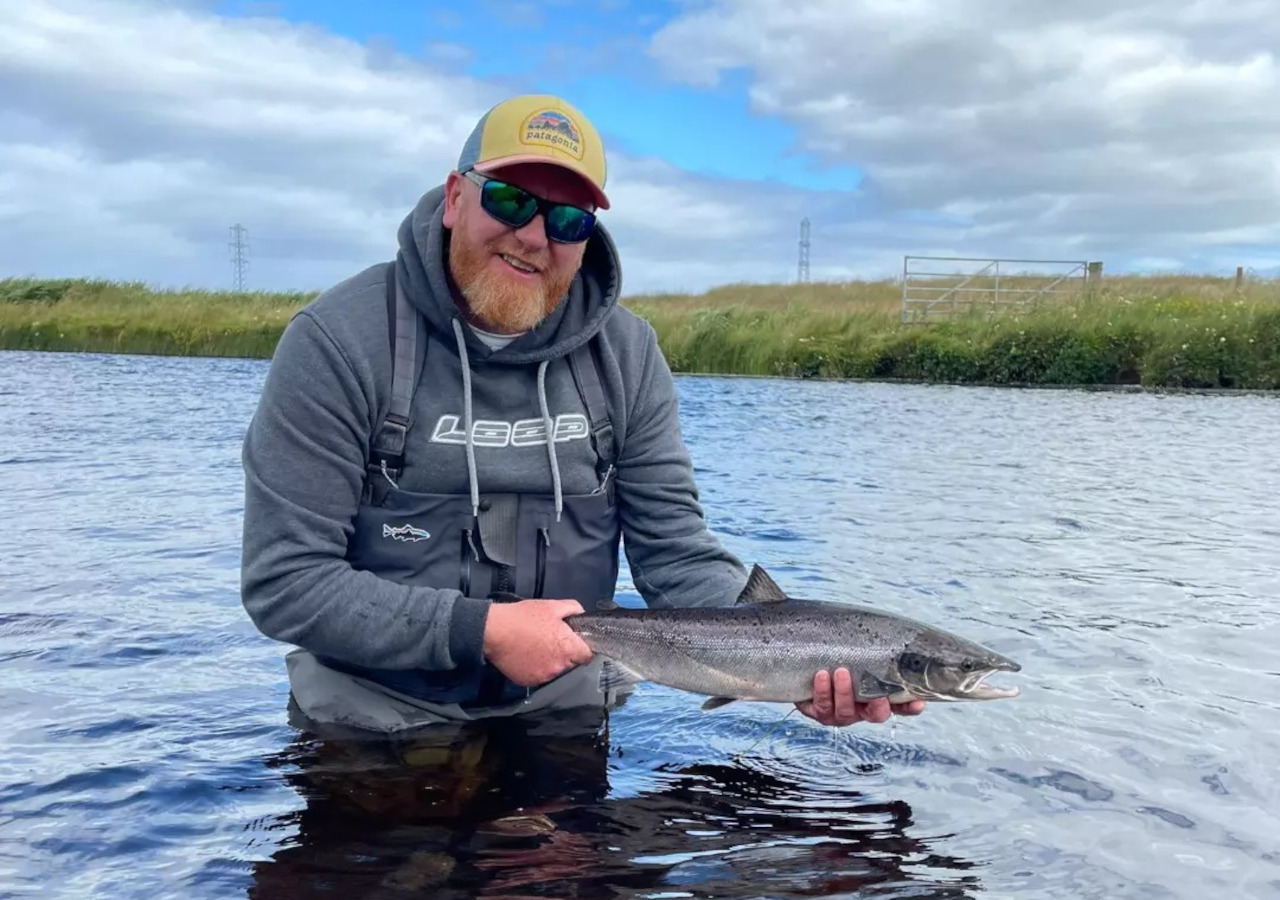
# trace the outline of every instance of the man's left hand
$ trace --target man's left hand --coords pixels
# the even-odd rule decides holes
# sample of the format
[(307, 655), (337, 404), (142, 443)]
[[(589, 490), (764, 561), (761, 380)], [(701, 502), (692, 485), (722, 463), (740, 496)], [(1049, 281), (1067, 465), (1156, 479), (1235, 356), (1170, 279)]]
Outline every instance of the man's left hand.
[(851, 676), (847, 668), (837, 668), (834, 674), (825, 670), (816, 673), (813, 684), (814, 698), (809, 701), (805, 701), (795, 704), (801, 713), (825, 725), (844, 726), (864, 721), (879, 723), (886, 722), (892, 714), (917, 716), (925, 709), (925, 700), (916, 700), (899, 704), (892, 704), (885, 698), (878, 698), (865, 702), (858, 702), (854, 690)]

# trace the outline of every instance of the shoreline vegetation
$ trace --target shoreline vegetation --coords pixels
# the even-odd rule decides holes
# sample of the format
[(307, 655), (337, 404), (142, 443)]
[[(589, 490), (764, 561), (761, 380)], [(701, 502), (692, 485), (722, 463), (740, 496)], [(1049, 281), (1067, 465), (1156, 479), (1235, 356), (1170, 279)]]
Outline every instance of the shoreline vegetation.
[[(696, 295), (639, 295), (622, 302), (653, 325), (674, 372), (683, 373), (1027, 386), (1135, 386), (1149, 388), (1280, 390), (1280, 282), (1183, 275), (1153, 276), (1111, 275), (1070, 295), (1043, 295), (1029, 302), (993, 304), (980, 281), (966, 283), (966, 306), (918, 322), (902, 322), (902, 285), (894, 280), (780, 285), (729, 285)], [(142, 284), (71, 279), (45, 280), (0, 279), (0, 349), (254, 358), (269, 358), (290, 316), (314, 296), (314, 292), (248, 293), (155, 289)], [(1028, 298), (1047, 278), (1002, 278), (1001, 300)]]

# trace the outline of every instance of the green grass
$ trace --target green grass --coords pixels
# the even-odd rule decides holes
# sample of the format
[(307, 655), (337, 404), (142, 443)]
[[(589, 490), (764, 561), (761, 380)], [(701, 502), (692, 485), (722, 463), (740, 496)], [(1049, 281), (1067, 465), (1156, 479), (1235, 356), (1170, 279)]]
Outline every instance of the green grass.
[(312, 297), (308, 294), (211, 292), (191, 290), (157, 291), (141, 284), (80, 280), (51, 280), (11, 279), (0, 282), (0, 348), (196, 356), (269, 357), (292, 313)]
[[(1236, 290), (1232, 279), (1184, 276), (1143, 277), (1108, 276), (1091, 295), (1041, 302), (1037, 308), (972, 311), (918, 325), (900, 322), (900, 287), (891, 281), (796, 285), (730, 285), (697, 295), (630, 296), (625, 303), (653, 324), (674, 371), (683, 372), (1031, 385), (1140, 385), (1189, 388), (1280, 389), (1280, 283), (1251, 281)], [(0, 348), (268, 358), (289, 316), (314, 295), (303, 293), (250, 293), (152, 290), (144, 285), (76, 280), (48, 281), (13, 279), (0, 282)]]
[(1135, 384), (1165, 387), (1280, 389), (1280, 284), (1249, 281), (1236, 292), (1233, 280), (1191, 277), (1111, 277), (1087, 296), (1044, 302), (1034, 309), (974, 310), (924, 324), (902, 324), (900, 286), (891, 282), (775, 287), (749, 286), (727, 287), (702, 296), (637, 298), (628, 304), (654, 324), (675, 370), (815, 377), (914, 380), (932, 382), (1034, 385), (1098, 385)]

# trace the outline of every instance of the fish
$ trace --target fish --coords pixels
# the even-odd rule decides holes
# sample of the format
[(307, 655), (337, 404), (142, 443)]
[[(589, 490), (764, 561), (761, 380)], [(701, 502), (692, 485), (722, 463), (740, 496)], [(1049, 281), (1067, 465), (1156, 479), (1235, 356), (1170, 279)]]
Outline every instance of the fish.
[(609, 690), (648, 681), (708, 697), (701, 708), (709, 711), (740, 700), (797, 703), (812, 700), (815, 672), (846, 667), (850, 672), (859, 702), (884, 697), (894, 704), (919, 699), (929, 701), (983, 701), (1018, 697), (1021, 690), (986, 683), (997, 672), (1020, 673), (1021, 664), (973, 641), (925, 623), (889, 612), (847, 603), (791, 597), (756, 563), (733, 606), (706, 608), (621, 608), (611, 601), (604, 608), (571, 615), (564, 620), (602, 660), (601, 689)]

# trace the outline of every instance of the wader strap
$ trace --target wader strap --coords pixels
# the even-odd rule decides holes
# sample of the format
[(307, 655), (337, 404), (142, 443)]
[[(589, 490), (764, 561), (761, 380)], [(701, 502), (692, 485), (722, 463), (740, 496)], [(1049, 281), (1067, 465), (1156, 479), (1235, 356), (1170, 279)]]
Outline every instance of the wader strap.
[(591, 424), (593, 446), (599, 458), (598, 471), (602, 475), (611, 469), (615, 461), (615, 446), (613, 429), (608, 414), (597, 361), (591, 349), (592, 340), (574, 350), (569, 357), (571, 371), (587, 409)]
[(408, 299), (396, 275), (394, 261), (387, 270), (387, 297), (392, 340), (392, 390), (388, 412), (375, 438), (368, 462), (369, 472), (382, 474), (394, 480), (404, 468), (404, 449), (413, 392), (415, 386), (419, 347), (422, 325), (421, 317)]

